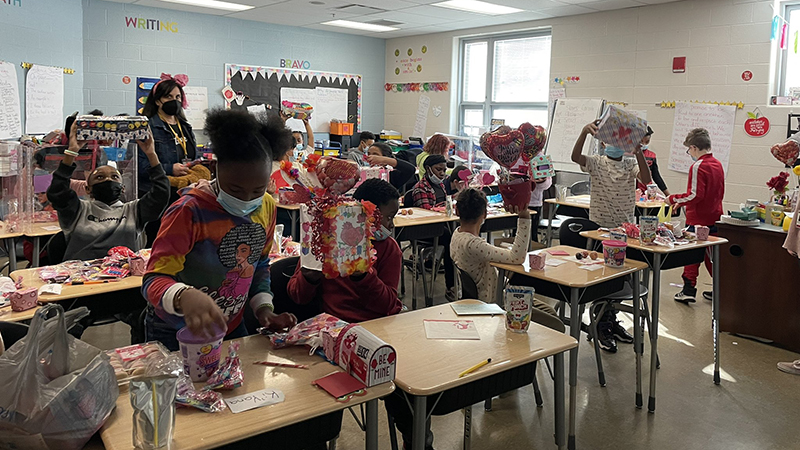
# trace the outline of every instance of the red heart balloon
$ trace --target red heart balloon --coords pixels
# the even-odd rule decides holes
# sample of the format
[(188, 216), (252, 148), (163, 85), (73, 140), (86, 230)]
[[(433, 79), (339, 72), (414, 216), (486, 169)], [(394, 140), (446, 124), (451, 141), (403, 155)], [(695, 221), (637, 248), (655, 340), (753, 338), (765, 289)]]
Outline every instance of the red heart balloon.
[(771, 152), (774, 157), (786, 165), (793, 166), (800, 155), (800, 146), (797, 142), (790, 140), (782, 144), (776, 144), (771, 147)]
[(487, 156), (502, 166), (510, 169), (517, 161), (520, 157), (522, 151), (524, 140), (524, 136), (522, 132), (518, 131), (513, 131), (507, 134), (491, 134), (485, 138), (485, 147), (483, 143), (484, 140), (482, 136), (482, 149)]
[(525, 140), (523, 148), (523, 153), (526, 157), (529, 160), (543, 150), (546, 139), (546, 133), (544, 128), (538, 125), (534, 126), (527, 122), (519, 126), (518, 130), (523, 133)]

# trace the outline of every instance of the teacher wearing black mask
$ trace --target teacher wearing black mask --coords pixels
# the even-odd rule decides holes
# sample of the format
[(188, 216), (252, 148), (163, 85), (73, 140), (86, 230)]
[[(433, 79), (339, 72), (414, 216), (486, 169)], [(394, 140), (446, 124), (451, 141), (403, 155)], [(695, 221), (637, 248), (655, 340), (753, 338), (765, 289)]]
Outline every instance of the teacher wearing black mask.
[[(191, 172), (185, 163), (196, 159), (196, 140), (191, 126), (186, 120), (183, 109), (187, 104), (183, 88), (188, 83), (188, 77), (183, 74), (178, 74), (173, 77), (169, 74), (161, 73), (161, 80), (154, 85), (147, 99), (143, 109), (143, 115), (148, 117), (153, 136), (157, 156), (168, 177), (179, 177), (187, 175)], [(150, 188), (150, 181), (148, 171), (151, 165), (143, 151), (138, 151), (138, 191), (140, 199)], [(147, 228), (148, 245), (152, 244), (158, 229), (159, 221), (150, 224)], [(171, 188), (170, 204), (178, 198), (177, 189)]]

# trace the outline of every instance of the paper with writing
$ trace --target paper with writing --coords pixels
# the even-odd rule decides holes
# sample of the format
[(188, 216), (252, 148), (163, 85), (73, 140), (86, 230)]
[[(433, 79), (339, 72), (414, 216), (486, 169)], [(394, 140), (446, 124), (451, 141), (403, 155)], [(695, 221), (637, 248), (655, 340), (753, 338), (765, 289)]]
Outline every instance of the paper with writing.
[(265, 389), (238, 396), (223, 399), (233, 413), (238, 413), (257, 408), (274, 404), (280, 403), (285, 401), (285, 397), (282, 391), (275, 389)]
[(22, 134), (19, 92), (18, 81), (15, 67), (12, 63), (0, 61), (0, 139), (17, 138)]
[(413, 136), (418, 137), (425, 137), (425, 132), (427, 124), (427, 118), (431, 102), (431, 98), (425, 94), (421, 94), (419, 100), (418, 106), (418, 110), (416, 115), (416, 119), (413, 131)]
[(469, 340), (480, 340), (480, 336), (473, 321), (469, 320), (423, 320), (427, 339)]
[(62, 128), (64, 121), (63, 107), (64, 101), (63, 69), (49, 66), (33, 65), (28, 72), (26, 80), (26, 116), (25, 129), (27, 134), (45, 134), (53, 130)]
[(186, 86), (183, 89), (187, 99), (188, 105), (184, 110), (187, 120), (192, 127), (199, 130), (203, 128), (208, 108), (208, 88), (203, 86)]
[(695, 128), (701, 127), (708, 130), (711, 140), (711, 144), (714, 157), (720, 161), (726, 174), (728, 169), (734, 126), (736, 107), (732, 106), (678, 102), (675, 108), (673, 129), (669, 162), (669, 169), (688, 174), (689, 169), (693, 162), (686, 152), (686, 148), (683, 143), (689, 131)]
[[(583, 127), (587, 124), (597, 119), (601, 111), (603, 103), (602, 99), (588, 99), (562, 98), (557, 100), (550, 127), (548, 131), (548, 138), (545, 150), (546, 154), (551, 156), (553, 163), (568, 164), (573, 171), (578, 168), (571, 161), (571, 152), (576, 140), (580, 134)], [(595, 140), (587, 137), (582, 154), (589, 155), (596, 144)]]
[(499, 305), (492, 303), (452, 303), (451, 307), (456, 314), (460, 316), (463, 315), (484, 315), (505, 314), (505, 312)]

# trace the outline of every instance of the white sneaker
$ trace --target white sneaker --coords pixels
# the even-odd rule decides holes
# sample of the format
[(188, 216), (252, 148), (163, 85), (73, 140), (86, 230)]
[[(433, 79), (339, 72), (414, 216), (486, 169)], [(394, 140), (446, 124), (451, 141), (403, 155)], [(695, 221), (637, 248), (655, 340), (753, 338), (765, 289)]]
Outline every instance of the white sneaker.
[(777, 368), (783, 372), (796, 375), (800, 375), (800, 360), (796, 360), (793, 362), (781, 362), (777, 363)]

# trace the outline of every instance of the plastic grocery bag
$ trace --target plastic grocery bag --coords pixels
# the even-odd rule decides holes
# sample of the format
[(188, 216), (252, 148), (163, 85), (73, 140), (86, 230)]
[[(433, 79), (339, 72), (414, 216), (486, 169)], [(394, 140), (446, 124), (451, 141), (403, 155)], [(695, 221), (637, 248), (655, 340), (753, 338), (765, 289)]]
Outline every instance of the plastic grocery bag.
[[(13, 448), (61, 450), (81, 449), (94, 433), (98, 431), (113, 409), (119, 394), (115, 375), (108, 358), (102, 351), (69, 335), (66, 330), (89, 313), (85, 306), (65, 313), (60, 305), (51, 304), (43, 307), (34, 317), (26, 337), (17, 342), (0, 357), (0, 448)], [(57, 312), (55, 317), (44, 319), (51, 310)]]

